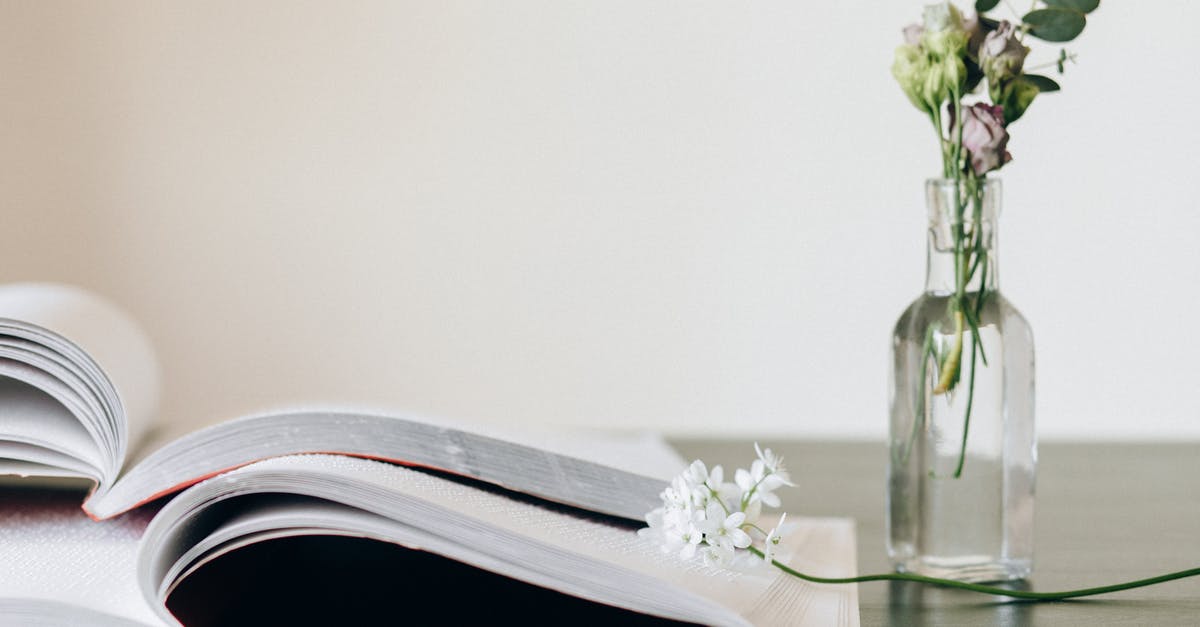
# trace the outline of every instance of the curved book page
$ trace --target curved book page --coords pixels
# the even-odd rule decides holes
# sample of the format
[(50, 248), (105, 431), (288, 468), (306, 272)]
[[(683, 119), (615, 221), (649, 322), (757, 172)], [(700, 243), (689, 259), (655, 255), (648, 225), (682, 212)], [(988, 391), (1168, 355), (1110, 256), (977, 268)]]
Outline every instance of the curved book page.
[[(484, 486), (386, 464), (340, 456), (305, 455), (280, 458), (257, 463), (188, 489), (168, 503), (147, 529), (138, 557), (138, 582), (147, 602), (165, 622), (175, 620), (166, 609), (167, 596), (179, 583), (211, 561), (251, 544), (295, 535), (340, 535), (370, 538), (432, 553), (510, 578), (591, 601), (666, 618), (713, 625), (858, 625), (856, 585), (817, 585), (793, 578), (751, 559), (740, 572), (705, 570), (697, 560), (684, 563), (636, 534), (637, 525), (527, 499)], [(829, 576), (853, 576), (856, 562), (853, 523), (845, 519), (800, 519), (792, 527), (779, 558), (795, 567)]]
[[(185, 435), (152, 452), (110, 487), (102, 485), (83, 506), (89, 515), (102, 520), (226, 471), (269, 458), (301, 453), (332, 453), (435, 469), (499, 485), (506, 488), (601, 513), (637, 520), (656, 505), (665, 481), (564, 454), (421, 419), (396, 416), (332, 411), (298, 411), (239, 418)], [(627, 450), (633, 455), (668, 455), (671, 466), (680, 467), (677, 457), (644, 443)], [(622, 460), (622, 467), (637, 467), (637, 460)]]
[[(0, 403), (7, 408), (0, 415), (0, 442), (22, 445), (18, 447), (0, 447), (0, 454), (7, 463), (0, 463), (0, 470), (21, 468), (25, 463), (51, 467), (63, 466), (63, 476), (88, 476), (103, 486), (116, 480), (130, 443), (137, 441), (147, 432), (158, 401), (158, 369), (148, 338), (127, 315), (103, 299), (80, 289), (62, 285), (27, 283), (0, 286)], [(79, 463), (59, 464), (48, 460), (56, 456), (70, 456)]]

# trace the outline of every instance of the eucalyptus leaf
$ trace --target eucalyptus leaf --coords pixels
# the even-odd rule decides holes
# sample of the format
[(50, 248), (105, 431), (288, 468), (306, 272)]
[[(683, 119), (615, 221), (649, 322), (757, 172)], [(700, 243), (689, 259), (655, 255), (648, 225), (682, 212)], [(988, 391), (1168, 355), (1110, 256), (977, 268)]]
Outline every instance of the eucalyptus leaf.
[(1025, 15), (1022, 19), (1024, 23), (1030, 27), (1030, 34), (1043, 40), (1053, 42), (1064, 42), (1072, 40), (1082, 32), (1086, 24), (1086, 19), (1083, 13), (1071, 9), (1055, 8), (1048, 8), (1033, 11)]
[(990, 10), (994, 8), (999, 4), (1000, 0), (976, 0), (975, 5), (976, 11), (982, 13)]
[(1089, 13), (1095, 10), (1099, 6), (1100, 0), (1044, 0), (1045, 4), (1052, 7), (1074, 10), (1083, 13)]
[(1042, 75), (1030, 74), (1025, 74), (1023, 78), (1037, 87), (1040, 93), (1058, 91), (1062, 88), (1057, 82), (1050, 78)]

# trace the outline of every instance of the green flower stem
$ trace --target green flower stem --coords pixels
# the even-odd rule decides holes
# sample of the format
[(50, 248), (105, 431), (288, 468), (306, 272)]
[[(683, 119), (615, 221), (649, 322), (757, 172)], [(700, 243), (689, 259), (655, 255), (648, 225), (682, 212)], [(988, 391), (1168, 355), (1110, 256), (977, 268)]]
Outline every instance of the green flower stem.
[[(955, 257), (956, 290), (954, 302), (955, 332), (955, 341), (943, 364), (938, 386), (933, 389), (934, 395), (949, 392), (957, 384), (962, 363), (964, 319), (971, 332), (971, 370), (968, 380), (967, 399), (959, 457), (953, 477), (960, 478), (964, 467), (975, 386), (975, 373), (977, 365), (977, 356), (981, 354), (986, 365), (986, 358), (979, 331), (979, 315), (985, 287), (981, 285), (974, 312), (967, 302), (966, 287), (979, 265), (969, 263), (964, 222), (966, 206), (959, 188), (962, 174), (959, 170), (955, 179), (956, 222), (953, 226)], [(966, 170), (966, 190), (972, 201), (974, 222), (971, 231), (970, 251), (978, 264), (986, 264), (983, 243), (981, 187), (978, 177), (971, 171)]]
[(962, 438), (959, 459), (953, 476), (957, 479), (961, 477), (962, 472), (965, 461), (965, 454), (967, 446), (967, 437), (969, 429), (972, 409), (973, 405), (973, 394), (975, 382), (977, 350), (979, 345), (977, 332), (972, 340), (971, 359), (971, 371), (969, 377), (969, 391), (967, 405), (964, 414), (964, 420)]
[[(988, 270), (988, 263), (986, 255), (985, 255), (981, 264), (981, 284), (976, 298), (975, 317), (977, 321), (981, 315), (985, 297), (986, 297), (986, 285)], [(986, 357), (984, 361), (986, 366)]]
[[(863, 583), (877, 581), (907, 581), (958, 589), (985, 594), (1035, 601), (1055, 601), (1103, 594), (1153, 585), (1200, 575), (1200, 568), (1194, 568), (1122, 583), (1081, 589), (1052, 592), (1045, 592), (1014, 590), (993, 586), (963, 582), (908, 573), (884, 573), (842, 578), (831, 578), (811, 576), (796, 570), (776, 560), (771, 560), (771, 564), (788, 574), (809, 582), (824, 584), (840, 584)], [(752, 546), (747, 549), (761, 558), (764, 554), (756, 547)]]
[(966, 319), (972, 334), (973, 344), (973, 349), (977, 346), (984, 366), (987, 366), (987, 360), (986, 353), (983, 346), (979, 331), (979, 315), (977, 311), (973, 311), (971, 307), (968, 306), (965, 311)]
[[(975, 372), (979, 358), (987, 366), (987, 357), (979, 331), (979, 321), (987, 285), (981, 285), (973, 307), (968, 301), (966, 288), (978, 270), (986, 281), (987, 263), (982, 224), (982, 187), (979, 178), (970, 167), (963, 145), (962, 103), (958, 92), (951, 92), (950, 103), (953, 122), (948, 130), (949, 137), (943, 136), (941, 107), (930, 110), (930, 117), (937, 133), (942, 152), (945, 177), (954, 182), (954, 210), (952, 233), (954, 241), (955, 293), (951, 305), (954, 321), (954, 339), (949, 351), (940, 358), (938, 379), (932, 391), (933, 395), (947, 394), (956, 387), (961, 377), (965, 332), (969, 327), (971, 338), (971, 371), (969, 377), (961, 447), (954, 477), (960, 478), (964, 465), (975, 384)], [(906, 462), (922, 421), (925, 395), (922, 390), (919, 396), (912, 437), (902, 450), (901, 458)], [(965, 227), (967, 204), (963, 186), (972, 204), (974, 219), (969, 238)], [(925, 384), (926, 352), (923, 348), (921, 386), (923, 391)], [(934, 329), (932, 323), (927, 330), (926, 343), (930, 344)]]
[(984, 229), (982, 217), (984, 192), (981, 181), (973, 176), (969, 188), (973, 207), (974, 235), (973, 245), (977, 262), (981, 266), (982, 272), (976, 303), (977, 319), (982, 307), (982, 303), (986, 293), (986, 278), (988, 259), (984, 238)]
[(717, 502), (725, 512), (726, 516), (728, 516), (732, 513), (724, 501), (720, 496), (718, 491), (710, 488), (709, 490), (711, 499)]

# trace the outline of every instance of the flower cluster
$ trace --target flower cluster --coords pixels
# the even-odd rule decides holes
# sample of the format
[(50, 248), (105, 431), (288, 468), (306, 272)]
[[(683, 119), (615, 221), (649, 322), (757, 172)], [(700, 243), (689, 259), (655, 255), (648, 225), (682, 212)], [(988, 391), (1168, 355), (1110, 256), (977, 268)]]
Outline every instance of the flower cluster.
[[(932, 120), (942, 140), (946, 178), (956, 179), (965, 171), (978, 177), (1007, 163), (1003, 146), (1007, 141), (1007, 127), (1021, 117), (1039, 94), (1060, 90), (1059, 85), (1049, 77), (1029, 72), (1024, 64), (1031, 49), (1023, 42), (1028, 35), (1048, 42), (1070, 42), (1083, 31), (1089, 13), (1098, 7), (1100, 0), (1034, 0), (1033, 9), (1024, 15), (1012, 14), (1011, 19), (990, 17), (986, 13), (998, 7), (1000, 0), (977, 0), (964, 12), (948, 1), (925, 6), (921, 23), (909, 25), (902, 30), (904, 43), (896, 49), (892, 73), (909, 100)], [(976, 149), (963, 145), (952, 119), (964, 105), (963, 101), (985, 80), (992, 105), (987, 111), (999, 118), (1001, 139)], [(1062, 74), (1065, 62), (1075, 58), (1063, 48), (1053, 65)], [(949, 129), (943, 123), (947, 112), (951, 117)]]
[(905, 44), (897, 48), (892, 71), (901, 88), (917, 108), (929, 112), (939, 111), (944, 101), (955, 99), (964, 93), (968, 79), (965, 57), (972, 39), (971, 22), (965, 21), (960, 11), (949, 2), (925, 7), (924, 24), (913, 24), (904, 29)]
[(639, 534), (656, 542), (665, 553), (673, 553), (685, 560), (694, 559), (698, 553), (706, 566), (732, 568), (745, 556), (752, 553), (762, 557), (765, 562), (771, 563), (783, 536), (785, 513), (771, 530), (765, 531), (757, 525), (763, 506), (778, 507), (781, 499), (773, 492), (784, 486), (794, 486), (780, 456), (755, 444), (757, 456), (749, 469), (736, 469), (733, 482), (726, 482), (723, 468), (719, 465), (709, 469), (701, 460), (696, 460), (660, 494), (663, 505), (646, 514), (647, 528), (639, 530)]
[[(903, 42), (896, 50), (891, 72), (905, 95), (933, 126), (942, 160), (942, 177), (953, 184), (955, 196), (949, 219), (955, 259), (955, 290), (945, 317), (930, 323), (922, 359), (932, 359), (937, 369), (929, 395), (951, 394), (964, 379), (967, 387), (962, 444), (956, 477), (961, 474), (967, 443), (966, 433), (974, 394), (976, 355), (986, 368), (988, 361), (980, 341), (979, 318), (989, 295), (986, 278), (988, 270), (985, 230), (982, 226), (986, 177), (1011, 161), (1009, 127), (1024, 115), (1036, 96), (1061, 89), (1055, 80), (1034, 72), (1040, 67), (1056, 67), (1059, 74), (1074, 56), (1061, 48), (1056, 61), (1029, 68), (1026, 62), (1031, 50), (1025, 43), (1031, 38), (1054, 43), (1071, 41), (1083, 32), (1089, 15), (1098, 8), (1101, 0), (1034, 0), (1028, 12), (1019, 15), (1008, 1), (975, 0), (965, 12), (946, 0), (925, 7), (921, 22), (903, 28)], [(944, 347), (933, 346), (933, 337), (951, 338)], [(972, 377), (962, 378), (964, 364), (970, 364)], [(963, 359), (969, 333), (970, 360)], [(925, 391), (916, 395), (920, 404), (926, 402)], [(1001, 9), (1009, 12), (1003, 15), (988, 15)], [(977, 89), (986, 81), (986, 90)], [(978, 290), (967, 290), (976, 283)]]

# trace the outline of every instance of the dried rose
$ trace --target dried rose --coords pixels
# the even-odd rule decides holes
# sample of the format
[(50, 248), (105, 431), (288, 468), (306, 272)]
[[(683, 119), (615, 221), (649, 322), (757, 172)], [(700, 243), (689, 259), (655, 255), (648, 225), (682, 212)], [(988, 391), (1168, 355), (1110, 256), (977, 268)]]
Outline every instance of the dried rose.
[(979, 18), (978, 14), (974, 9), (969, 9), (962, 14), (962, 28), (968, 35), (968, 54), (973, 59), (978, 59), (981, 45), (985, 38), (986, 32), (982, 27)]
[(1005, 127), (1003, 107), (978, 103), (963, 110), (962, 142), (969, 155), (972, 168), (976, 174), (981, 176), (1004, 165), (1013, 159), (1005, 148), (1009, 137)]
[(998, 88), (999, 84), (1018, 76), (1022, 69), (1025, 58), (1029, 52), (1029, 48), (1025, 46), (1017, 39), (1014, 25), (1006, 21), (1001, 21), (998, 27), (986, 35), (979, 51), (979, 63), (992, 88)]

